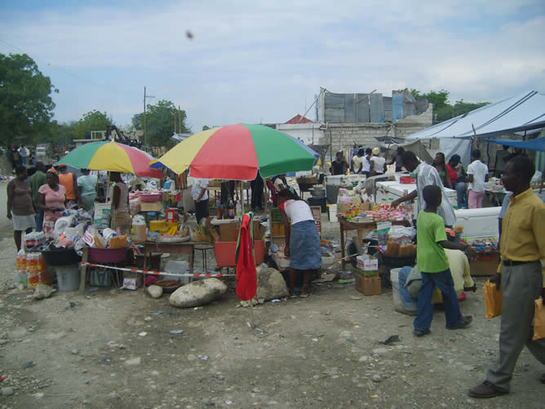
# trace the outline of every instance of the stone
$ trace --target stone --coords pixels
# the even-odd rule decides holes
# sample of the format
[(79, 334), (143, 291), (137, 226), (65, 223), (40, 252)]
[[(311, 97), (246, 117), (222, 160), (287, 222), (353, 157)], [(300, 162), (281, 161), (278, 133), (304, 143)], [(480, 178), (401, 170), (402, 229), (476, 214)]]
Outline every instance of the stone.
[(56, 290), (52, 287), (48, 285), (44, 284), (38, 284), (36, 287), (32, 296), (33, 299), (38, 300), (44, 299), (50, 297)]
[(129, 366), (136, 366), (141, 364), (141, 358), (139, 357), (134, 357), (136, 358), (132, 358), (125, 361), (125, 364)]
[(265, 301), (287, 297), (289, 293), (286, 283), (282, 275), (278, 270), (262, 265), (257, 268), (257, 299), (261, 299)]
[(146, 288), (146, 290), (147, 294), (153, 298), (156, 299), (160, 298), (163, 294), (163, 288), (159, 286), (155, 285), (151, 285)]
[(13, 388), (9, 387), (4, 387), (2, 388), (1, 389), (1, 395), (4, 396), (10, 396), (14, 394), (15, 392)]
[(374, 374), (373, 376), (372, 374), (371, 380), (376, 383), (378, 383), (382, 381), (382, 377), (380, 375), (376, 374)]
[(207, 304), (221, 297), (227, 290), (227, 285), (217, 278), (210, 278), (199, 281), (195, 281), (181, 287), (169, 296), (169, 304), (175, 307), (186, 308), (196, 307)]

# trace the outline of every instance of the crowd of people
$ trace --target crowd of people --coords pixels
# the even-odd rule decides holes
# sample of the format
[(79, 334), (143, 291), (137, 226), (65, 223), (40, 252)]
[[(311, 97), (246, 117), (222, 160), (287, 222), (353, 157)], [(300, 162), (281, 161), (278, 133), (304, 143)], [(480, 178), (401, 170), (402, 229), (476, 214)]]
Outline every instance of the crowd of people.
[[(93, 212), (97, 193), (98, 176), (90, 174), (89, 170), (81, 169), (81, 176), (78, 177), (65, 166), (61, 165), (48, 168), (41, 162), (37, 162), (35, 167), (17, 166), (15, 170), (15, 178), (10, 181), (7, 186), (7, 216), (12, 220), (14, 232), (14, 239), (17, 249), (21, 249), (21, 238), (23, 232), (38, 231), (43, 231), (46, 236), (51, 236), (54, 230), (55, 223), (63, 214), (66, 209), (81, 208), (89, 212)], [(116, 174), (112, 173), (112, 180), (117, 181)], [(128, 195), (126, 209), (128, 214)], [(114, 187), (114, 195), (116, 191)]]

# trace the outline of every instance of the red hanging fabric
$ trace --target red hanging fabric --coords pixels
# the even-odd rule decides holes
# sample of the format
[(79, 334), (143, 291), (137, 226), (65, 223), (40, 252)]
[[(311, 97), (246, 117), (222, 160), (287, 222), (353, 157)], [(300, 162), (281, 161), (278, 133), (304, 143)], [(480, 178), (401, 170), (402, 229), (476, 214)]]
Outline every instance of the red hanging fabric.
[(247, 214), (245, 214), (242, 219), (236, 258), (236, 293), (240, 300), (245, 301), (251, 300), (256, 296), (257, 282), (256, 268), (252, 248), (251, 225), (251, 217)]

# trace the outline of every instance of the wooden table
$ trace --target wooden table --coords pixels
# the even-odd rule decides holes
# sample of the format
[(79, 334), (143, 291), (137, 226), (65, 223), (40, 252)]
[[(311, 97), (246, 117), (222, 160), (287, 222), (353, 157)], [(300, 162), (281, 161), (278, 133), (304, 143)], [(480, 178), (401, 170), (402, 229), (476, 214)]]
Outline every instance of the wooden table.
[[(341, 258), (343, 270), (348, 261), (346, 260), (345, 249), (345, 232), (357, 230), (357, 235), (358, 245), (361, 246), (363, 237), (365, 232), (371, 231), (377, 228), (377, 221), (361, 222), (352, 222), (348, 220), (342, 216), (338, 216), (338, 220), (340, 227), (341, 252), (342, 260)], [(407, 226), (411, 224), (405, 220), (403, 221), (391, 221), (392, 225), (402, 225)]]
[(144, 248), (145, 265), (148, 266), (148, 257), (150, 257), (152, 253), (166, 253), (182, 255), (187, 255), (189, 259), (189, 269), (191, 273), (193, 273), (194, 261), (194, 246), (197, 244), (206, 244), (208, 243), (194, 242), (190, 241), (174, 243), (150, 241), (143, 242)]

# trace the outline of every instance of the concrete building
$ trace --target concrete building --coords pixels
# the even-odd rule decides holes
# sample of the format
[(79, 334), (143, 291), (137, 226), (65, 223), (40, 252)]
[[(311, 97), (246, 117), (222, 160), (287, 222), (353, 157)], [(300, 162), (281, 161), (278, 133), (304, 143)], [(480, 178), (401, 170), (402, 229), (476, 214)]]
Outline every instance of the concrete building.
[(432, 106), (424, 99), (416, 100), (407, 90), (397, 91), (392, 91), (392, 97), (386, 97), (379, 93), (361, 93), (345, 94), (333, 93), (322, 88), (317, 103), (317, 116), (323, 136), (317, 143), (331, 145), (331, 152), (346, 150), (355, 144), (370, 147), (379, 146), (376, 138), (388, 136), (398, 138), (403, 138), (407, 135), (432, 125)]

